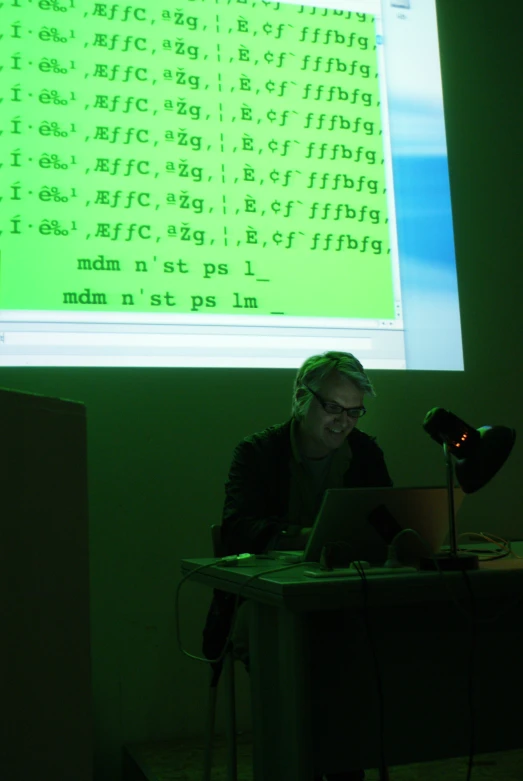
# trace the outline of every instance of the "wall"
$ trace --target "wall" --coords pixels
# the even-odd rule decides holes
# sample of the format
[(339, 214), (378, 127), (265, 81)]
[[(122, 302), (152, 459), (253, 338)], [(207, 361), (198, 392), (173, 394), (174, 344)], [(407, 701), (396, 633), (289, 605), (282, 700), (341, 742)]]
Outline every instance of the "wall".
[[(202, 733), (207, 700), (208, 668), (182, 655), (176, 641), (174, 609), (180, 558), (211, 555), (209, 526), (220, 519), (224, 484), (232, 449), (243, 436), (288, 417), (293, 371), (216, 370), (4, 369), (0, 371), (0, 385), (83, 401), (87, 404), (90, 483), (93, 695), (94, 700), (96, 781), (118, 780), (122, 742)], [(521, 165), (521, 45), (522, 8), (519, 0), (509, 0), (498, 10), (484, 0), (440, 0), (439, 11), (443, 72), (465, 360), (465, 373), (371, 372), (379, 397), (370, 403), (363, 429), (377, 435), (397, 485), (443, 484), (444, 472), (441, 452), (420, 429), (425, 412), (433, 406), (446, 406), (472, 424), (503, 423), (522, 431), (523, 418), (520, 386), (522, 343), (520, 326), (523, 283), (520, 243)], [(481, 493), (467, 498), (460, 515), (462, 529), (489, 531), (514, 539), (520, 538), (523, 506), (519, 482), (523, 460), (520, 442), (503, 470)], [(183, 645), (194, 653), (200, 653), (201, 632), (210, 597), (202, 586), (185, 583), (180, 600)], [(243, 673), (239, 674), (240, 726), (249, 725), (247, 684)]]

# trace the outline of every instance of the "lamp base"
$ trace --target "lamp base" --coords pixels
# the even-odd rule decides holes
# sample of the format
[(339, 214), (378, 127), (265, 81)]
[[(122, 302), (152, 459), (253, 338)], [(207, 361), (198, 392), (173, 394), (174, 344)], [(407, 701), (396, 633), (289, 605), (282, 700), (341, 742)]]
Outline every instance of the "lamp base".
[(456, 556), (446, 552), (436, 554), (432, 557), (421, 557), (419, 569), (423, 571), (434, 571), (438, 569), (445, 571), (461, 571), (479, 569), (479, 558), (476, 554), (458, 552)]

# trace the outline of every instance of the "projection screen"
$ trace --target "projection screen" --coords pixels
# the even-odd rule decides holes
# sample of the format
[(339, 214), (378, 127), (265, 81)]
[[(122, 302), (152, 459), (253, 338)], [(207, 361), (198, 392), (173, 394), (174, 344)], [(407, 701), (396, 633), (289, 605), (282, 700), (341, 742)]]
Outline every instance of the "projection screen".
[(3, 186), (0, 201), (0, 366), (242, 367), (295, 368), (313, 353), (339, 349), (355, 353), (366, 368), (463, 370), (463, 360), (435, 0), (343, 0), (308, 3), (225, 0), (148, 0), (147, 5), (69, 0), (7, 0), (0, 10), (3, 34), (0, 76), (3, 120), (0, 141)]

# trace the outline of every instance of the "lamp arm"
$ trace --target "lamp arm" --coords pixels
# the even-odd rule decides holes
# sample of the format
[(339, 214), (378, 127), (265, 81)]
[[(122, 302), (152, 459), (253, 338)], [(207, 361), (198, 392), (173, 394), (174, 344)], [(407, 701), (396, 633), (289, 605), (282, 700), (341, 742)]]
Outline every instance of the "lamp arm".
[(454, 470), (452, 461), (452, 457), (450, 453), (446, 441), (443, 445), (446, 467), (447, 486), (448, 498), (449, 531), (450, 551), (451, 556), (457, 557), (457, 546), (455, 520), (454, 493)]

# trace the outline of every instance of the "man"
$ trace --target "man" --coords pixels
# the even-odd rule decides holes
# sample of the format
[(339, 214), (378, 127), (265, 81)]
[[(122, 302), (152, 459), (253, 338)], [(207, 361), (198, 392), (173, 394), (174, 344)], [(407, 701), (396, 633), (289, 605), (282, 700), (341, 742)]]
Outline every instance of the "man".
[[(392, 485), (382, 452), (373, 438), (357, 429), (357, 421), (366, 411), (363, 403), (365, 395), (376, 396), (373, 387), (360, 362), (350, 353), (328, 352), (308, 358), (298, 371), (294, 385), (291, 420), (272, 426), (243, 440), (235, 449), (226, 486), (226, 495), (222, 519), (222, 537), (228, 555), (249, 552), (259, 554), (272, 549), (285, 550), (304, 549), (326, 488), (386, 486)], [(235, 596), (216, 589), (204, 632), (203, 652), (208, 659), (216, 659), (221, 653), (230, 629)], [(232, 641), (236, 656), (249, 668), (248, 645), (248, 602), (241, 598)], [(329, 777), (329, 781), (350, 781), (364, 777), (363, 771), (354, 771)]]

